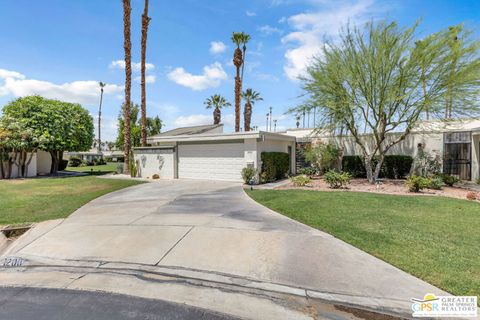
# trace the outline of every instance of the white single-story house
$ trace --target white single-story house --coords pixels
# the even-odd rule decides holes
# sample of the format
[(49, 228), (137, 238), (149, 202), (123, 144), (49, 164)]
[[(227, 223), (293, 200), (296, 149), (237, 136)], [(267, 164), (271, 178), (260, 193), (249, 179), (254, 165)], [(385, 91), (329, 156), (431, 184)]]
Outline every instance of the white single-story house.
[(180, 128), (164, 132), (154, 136), (148, 137), (147, 142), (152, 146), (141, 148), (134, 148), (134, 154), (135, 160), (138, 164), (138, 173), (140, 177), (151, 177), (157, 173), (161, 179), (202, 179), (209, 180), (242, 181), (241, 172), (244, 167), (251, 167), (257, 169), (261, 169), (261, 152), (283, 152), (290, 155), (290, 173), (295, 174), (295, 137), (283, 134), (259, 131), (228, 133), (223, 133), (223, 125), (208, 125)]
[[(426, 121), (417, 126), (407, 138), (390, 149), (388, 154), (397, 155), (409, 155), (413, 157), (417, 155), (420, 148), (432, 155), (437, 157), (441, 160), (443, 172), (456, 176), (463, 180), (467, 180), (476, 181), (480, 176), (480, 119), (470, 119), (446, 121)], [(351, 136), (334, 136), (327, 134), (318, 133), (312, 129), (291, 129), (282, 133), (295, 137), (297, 141), (297, 147), (317, 141), (327, 142), (332, 141), (341, 146), (344, 155), (362, 155), (361, 149)], [(402, 133), (390, 133), (388, 139), (390, 139)]]

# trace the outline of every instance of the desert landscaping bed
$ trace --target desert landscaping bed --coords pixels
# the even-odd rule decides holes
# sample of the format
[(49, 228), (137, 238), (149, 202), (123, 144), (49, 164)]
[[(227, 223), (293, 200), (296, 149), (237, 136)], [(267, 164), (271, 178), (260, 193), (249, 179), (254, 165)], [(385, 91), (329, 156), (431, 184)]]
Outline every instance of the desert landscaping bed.
[(467, 199), (467, 193), (473, 191), (466, 188), (460, 187), (452, 187), (444, 186), (441, 190), (425, 189), (417, 193), (409, 192), (408, 188), (405, 185), (405, 180), (394, 180), (384, 179), (380, 184), (371, 184), (365, 179), (352, 179), (351, 182), (346, 189), (333, 189), (325, 182), (323, 178), (315, 177), (307, 186), (301, 187), (295, 186), (292, 182), (275, 188), (277, 190), (288, 190), (292, 189), (326, 191), (350, 191), (397, 195), (411, 195), (416, 196), (420, 195), (431, 196), (440, 196), (461, 199)]

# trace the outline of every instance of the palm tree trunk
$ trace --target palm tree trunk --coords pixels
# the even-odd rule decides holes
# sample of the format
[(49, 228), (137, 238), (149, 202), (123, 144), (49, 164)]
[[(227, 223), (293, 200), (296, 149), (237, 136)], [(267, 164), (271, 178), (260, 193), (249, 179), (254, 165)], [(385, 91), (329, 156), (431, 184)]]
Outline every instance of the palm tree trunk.
[(241, 105), (241, 88), (242, 86), (240, 74), (240, 69), (242, 65), (243, 61), (242, 53), (241, 49), (237, 47), (235, 50), (234, 55), (233, 64), (234, 64), (236, 68), (235, 87), (235, 132), (239, 132), (240, 130)]
[(251, 129), (251, 121), (252, 111), (252, 107), (251, 103), (247, 102), (244, 107), (244, 130), (246, 131), (250, 131)]
[(145, 66), (146, 62), (146, 54), (147, 36), (149, 23), (151, 19), (148, 15), (148, 0), (145, 0), (144, 12), (142, 16), (142, 27), (141, 50), (141, 143), (142, 147), (145, 147), (147, 143), (147, 132), (146, 103), (146, 87), (145, 76), (146, 70)]
[(220, 124), (221, 120), (221, 110), (217, 107), (216, 107), (213, 112), (214, 122), (215, 126), (217, 124)]
[(131, 11), (130, 0), (123, 0), (124, 26), (124, 40), (125, 62), (125, 89), (124, 118), (124, 157), (125, 161), (124, 166), (124, 173), (129, 175), (130, 171), (130, 163), (129, 159), (131, 146), (131, 136), (130, 119), (131, 97), (131, 50), (130, 27), (131, 23), (130, 18)]

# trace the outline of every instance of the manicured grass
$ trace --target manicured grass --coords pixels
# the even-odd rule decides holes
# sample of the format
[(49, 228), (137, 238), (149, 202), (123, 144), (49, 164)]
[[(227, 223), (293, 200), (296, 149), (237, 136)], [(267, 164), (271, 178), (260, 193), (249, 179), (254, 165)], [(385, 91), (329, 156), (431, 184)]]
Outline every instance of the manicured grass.
[(26, 223), (66, 217), (80, 207), (90, 201), (104, 194), (141, 183), (137, 181), (106, 179), (102, 179), (92, 176), (84, 176), (82, 177), (52, 178), (13, 180), (0, 180), (0, 225)]
[(295, 190), (255, 190), (247, 192), (253, 199), (278, 212), (315, 228), (322, 230), (442, 289), (456, 295), (480, 295), (480, 204), (468, 201), (439, 197), (382, 195), (366, 193), (344, 192), (326, 192)]
[(66, 171), (90, 173), (94, 175), (100, 175), (109, 173), (116, 172), (119, 163), (111, 162), (110, 164), (110, 162), (105, 165), (88, 166), (76, 167), (67, 167)]

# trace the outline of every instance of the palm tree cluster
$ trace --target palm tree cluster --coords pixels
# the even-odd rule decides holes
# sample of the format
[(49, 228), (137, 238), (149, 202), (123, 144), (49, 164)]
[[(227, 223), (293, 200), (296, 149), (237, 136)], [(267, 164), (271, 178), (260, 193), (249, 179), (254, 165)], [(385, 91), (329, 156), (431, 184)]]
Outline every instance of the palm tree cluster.
[[(247, 44), (251, 39), (250, 35), (243, 32), (233, 32), (231, 39), (236, 46), (235, 50), (234, 50), (233, 63), (236, 69), (234, 96), (235, 98), (235, 132), (240, 132), (241, 104), (241, 99), (245, 99), (244, 114), (244, 131), (250, 131), (251, 129), (252, 106), (258, 101), (264, 100), (259, 93), (250, 88), (249, 88), (242, 92)], [(219, 124), (221, 120), (221, 109), (232, 105), (221, 95), (215, 94), (206, 100), (204, 104), (206, 105), (207, 109), (214, 108), (213, 116), (214, 120), (214, 124)]]
[[(124, 170), (124, 174), (129, 174), (130, 168), (131, 138), (131, 127), (130, 123), (131, 105), (131, 77), (132, 73), (131, 60), (131, 44), (130, 33), (131, 24), (130, 20), (131, 12), (131, 5), (130, 0), (123, 0), (124, 41), (125, 63), (125, 100), (123, 106), (124, 124), (125, 122), (124, 133), (124, 155), (125, 159)], [(151, 19), (148, 15), (148, 0), (145, 0), (144, 7), (144, 11), (142, 15), (142, 26), (141, 49), (141, 145), (146, 146), (147, 127), (146, 104), (146, 83), (145, 79), (146, 49), (148, 26)]]

